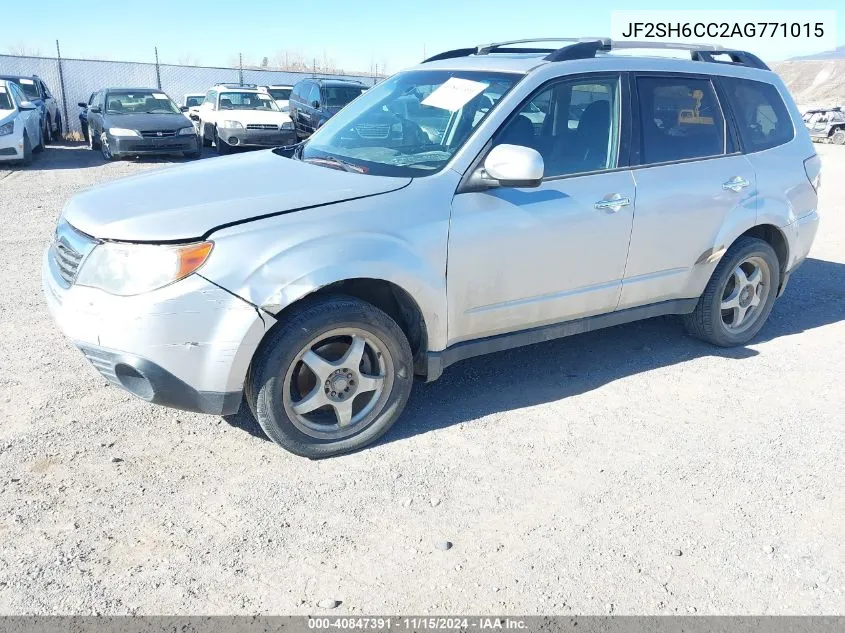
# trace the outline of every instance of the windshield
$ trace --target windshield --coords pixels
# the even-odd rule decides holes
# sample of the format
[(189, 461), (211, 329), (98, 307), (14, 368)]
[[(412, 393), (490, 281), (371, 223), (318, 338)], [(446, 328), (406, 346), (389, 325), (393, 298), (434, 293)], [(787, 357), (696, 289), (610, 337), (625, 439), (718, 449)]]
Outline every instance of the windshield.
[(106, 113), (111, 114), (134, 114), (138, 113), (163, 114), (180, 114), (181, 110), (166, 94), (158, 92), (142, 90), (136, 91), (127, 90), (123, 91), (108, 91), (106, 98)]
[(186, 97), (185, 104), (188, 108), (201, 105), (204, 100), (204, 95), (198, 95), (194, 96), (190, 96)]
[(10, 80), (21, 88), (27, 100), (37, 100), (41, 98), (38, 92), (38, 90), (33, 79), (23, 78), (19, 78)]
[(270, 95), (264, 93), (250, 92), (225, 92), (220, 95), (219, 104), (220, 110), (250, 110), (279, 111), (279, 109)]
[(400, 73), (370, 89), (362, 97), (327, 121), (302, 148), (299, 158), (325, 164), (326, 160), (337, 161), (360, 172), (376, 175), (420, 177), (439, 171), (463, 145), (471, 133), (501, 98), (522, 76), (515, 74), (462, 71), (423, 71)]
[(292, 91), (292, 88), (269, 88), (268, 92), (274, 100), (289, 100), (290, 95)]

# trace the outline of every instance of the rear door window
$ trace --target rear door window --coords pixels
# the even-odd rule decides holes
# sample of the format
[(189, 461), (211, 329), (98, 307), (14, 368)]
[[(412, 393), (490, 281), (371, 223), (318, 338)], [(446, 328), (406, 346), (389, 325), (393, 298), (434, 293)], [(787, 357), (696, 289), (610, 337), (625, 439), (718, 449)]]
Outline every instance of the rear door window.
[(719, 156), (726, 154), (726, 124), (714, 87), (709, 79), (690, 76), (638, 76), (636, 80), (636, 91), (638, 99), (640, 124), (640, 163), (645, 164), (661, 163)]
[(756, 152), (787, 143), (794, 137), (794, 126), (783, 99), (775, 86), (763, 82), (727, 77), (723, 77), (719, 80), (723, 85), (736, 119), (740, 136), (746, 152)]

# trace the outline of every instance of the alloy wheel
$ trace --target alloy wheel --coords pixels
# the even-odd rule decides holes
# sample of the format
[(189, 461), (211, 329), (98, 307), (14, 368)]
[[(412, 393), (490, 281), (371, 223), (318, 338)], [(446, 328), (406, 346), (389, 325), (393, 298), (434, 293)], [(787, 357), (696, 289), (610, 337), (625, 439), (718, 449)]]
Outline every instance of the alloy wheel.
[(349, 327), (330, 330), (312, 339), (297, 355), (287, 371), (282, 384), (284, 409), (291, 420), (300, 431), (313, 438), (337, 440), (354, 434), (369, 425), (381, 411), (393, 388), (394, 374), (394, 363), (386, 345), (373, 334), (362, 329)]
[(739, 263), (726, 283), (720, 306), (723, 326), (729, 331), (736, 334), (743, 332), (751, 328), (757, 321), (771, 291), (771, 273), (765, 260), (757, 256), (751, 256)]

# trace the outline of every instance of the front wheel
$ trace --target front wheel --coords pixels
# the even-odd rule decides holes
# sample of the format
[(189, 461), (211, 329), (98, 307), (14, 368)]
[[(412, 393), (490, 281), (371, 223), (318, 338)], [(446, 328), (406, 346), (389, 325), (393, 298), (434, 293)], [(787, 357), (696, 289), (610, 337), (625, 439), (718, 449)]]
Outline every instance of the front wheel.
[(684, 316), (684, 324), (689, 334), (719, 346), (728, 347), (746, 344), (760, 331), (770, 314), (775, 300), (780, 281), (780, 270), (777, 255), (769, 243), (756, 238), (742, 237), (732, 245), (717, 266), (693, 313)]
[(20, 161), (21, 165), (26, 166), (31, 165), (32, 161), (32, 147), (28, 135), (24, 132), (23, 139), (23, 153), (22, 157)]
[(110, 147), (107, 135), (104, 131), (100, 136), (99, 145), (103, 158), (107, 161), (119, 160), (119, 155), (113, 152)]
[(214, 130), (214, 142), (217, 155), (227, 155), (231, 153), (232, 149), (230, 145), (225, 142), (220, 138), (216, 128)]
[(309, 300), (286, 317), (284, 324), (275, 329), (256, 354), (247, 381), (247, 400), (263, 430), (274, 441), (291, 452), (311, 458), (319, 458), (352, 451), (374, 442), (386, 432), (401, 414), (409, 396), (413, 379), (413, 359), (408, 341), (398, 324), (378, 308), (355, 298), (338, 295)]

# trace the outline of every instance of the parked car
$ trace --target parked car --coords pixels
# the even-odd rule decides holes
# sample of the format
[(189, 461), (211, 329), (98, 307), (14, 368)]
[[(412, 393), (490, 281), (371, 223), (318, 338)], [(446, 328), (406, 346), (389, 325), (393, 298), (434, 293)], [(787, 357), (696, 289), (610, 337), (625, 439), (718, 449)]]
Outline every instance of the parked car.
[(810, 134), (811, 138), (814, 142), (828, 142), (840, 145), (845, 145), (845, 115), (839, 106), (832, 108), (827, 108), (811, 110), (804, 114), (804, 120)]
[(255, 86), (243, 86), (236, 84), (218, 84), (207, 93), (204, 101), (199, 110), (199, 128), (204, 144), (209, 145), (213, 142), (219, 155), (228, 154), (236, 147), (252, 148), (284, 146), (295, 142), (293, 127), (289, 116), (281, 111), (269, 94), (262, 92)]
[(285, 85), (271, 85), (269, 86), (259, 86), (260, 90), (269, 94), (275, 101), (282, 112), (289, 112), (289, 101), (293, 86)]
[(317, 129), (349, 103), (363, 93), (367, 88), (359, 82), (346, 80), (322, 79), (306, 79), (297, 83), (294, 87), (289, 99), (289, 113), (294, 124), (297, 138), (302, 139), (308, 138)]
[(29, 100), (19, 86), (13, 81), (0, 79), (0, 162), (15, 161), (28, 166), (32, 160), (32, 153), (43, 150), (44, 142), (40, 114), (37, 106)]
[[(762, 328), (791, 275), (807, 256), (818, 227), (820, 160), (784, 83), (754, 55), (730, 50), (728, 62), (715, 61), (713, 49), (691, 50), (692, 59), (605, 54), (620, 44), (597, 40), (507, 54), (508, 45), (493, 45), (447, 52), (384, 80), (323, 125), (308, 141), (295, 147), (214, 160), (107, 184), (76, 195), (64, 208), (42, 270), (48, 306), (62, 329), (109, 381), (150, 402), (209, 413), (234, 414), (243, 396), (268, 437), (294, 453), (316, 458), (357, 449), (378, 439), (402, 413), (415, 377), (430, 381), (461, 359), (660, 315), (681, 315), (689, 333), (717, 346), (746, 345)], [(536, 107), (545, 114), (537, 126)]]
[(39, 111), (39, 116), (45, 142), (50, 143), (56, 138), (61, 138), (63, 134), (63, 124), (61, 116), (61, 110), (57, 101), (42, 79), (37, 76), (0, 75), (0, 79), (10, 81), (18, 85), (24, 93), (28, 101), (36, 105)]
[(201, 145), (195, 128), (179, 107), (164, 93), (154, 88), (106, 88), (97, 92), (92, 103), (87, 109), (87, 124), (90, 150), (100, 150), (105, 160), (115, 160), (127, 156), (166, 154), (182, 154), (187, 157), (196, 158), (201, 154)]
[(89, 143), (88, 118), (88, 108), (92, 105), (97, 92), (92, 92), (87, 102), (78, 102), (78, 106), (80, 109), (79, 118), (81, 130), (85, 141)]
[(199, 108), (204, 100), (206, 95), (197, 93), (195, 94), (185, 94), (182, 109), (187, 112), (187, 117), (193, 121), (199, 121)]

